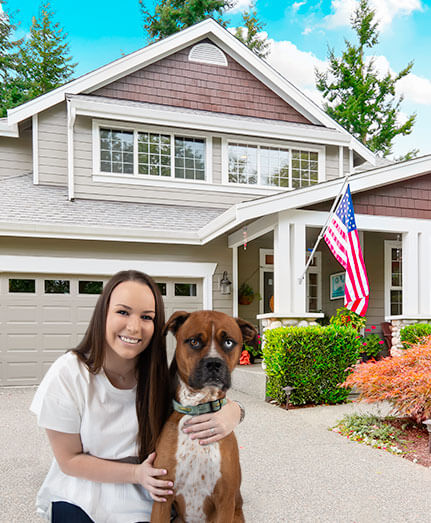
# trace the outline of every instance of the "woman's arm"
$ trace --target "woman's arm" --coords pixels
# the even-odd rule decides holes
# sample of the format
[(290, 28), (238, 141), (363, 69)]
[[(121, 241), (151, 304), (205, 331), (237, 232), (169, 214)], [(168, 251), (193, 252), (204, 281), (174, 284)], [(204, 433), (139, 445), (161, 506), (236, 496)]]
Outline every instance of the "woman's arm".
[(191, 417), (184, 425), (184, 432), (189, 433), (191, 439), (199, 439), (200, 444), (204, 445), (216, 442), (230, 434), (242, 420), (243, 416), (243, 411), (239, 404), (235, 401), (227, 400), (227, 402), (218, 412), (206, 414)]
[(79, 434), (71, 434), (45, 429), (56, 460), (64, 474), (82, 478), (92, 481), (108, 483), (133, 483), (143, 485), (149, 492), (154, 501), (167, 501), (162, 497), (172, 493), (173, 482), (155, 479), (155, 476), (161, 476), (167, 473), (167, 470), (153, 468), (152, 464), (155, 458), (155, 453), (150, 454), (144, 462), (138, 465), (102, 459), (83, 453), (82, 444)]

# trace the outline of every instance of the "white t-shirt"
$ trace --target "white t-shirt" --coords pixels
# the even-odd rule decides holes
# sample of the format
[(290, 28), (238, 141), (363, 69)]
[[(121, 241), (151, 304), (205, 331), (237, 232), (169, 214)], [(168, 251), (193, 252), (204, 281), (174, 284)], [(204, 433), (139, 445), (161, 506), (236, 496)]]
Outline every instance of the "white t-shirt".
[[(37, 415), (39, 426), (65, 433), (79, 433), (82, 440), (83, 452), (96, 457), (113, 460), (122, 460), (137, 456), (136, 436), (138, 431), (135, 401), (136, 387), (127, 391), (115, 388), (110, 382), (103, 371), (93, 376), (73, 352), (68, 352), (56, 360), (45, 375), (34, 397), (30, 410)], [(100, 483), (70, 476), (63, 473), (54, 458), (47, 476), (38, 494), (36, 503), (38, 512), (50, 520), (52, 501), (65, 501), (79, 506), (97, 523), (133, 523), (151, 520), (152, 500), (149, 493), (141, 485), (116, 483)]]

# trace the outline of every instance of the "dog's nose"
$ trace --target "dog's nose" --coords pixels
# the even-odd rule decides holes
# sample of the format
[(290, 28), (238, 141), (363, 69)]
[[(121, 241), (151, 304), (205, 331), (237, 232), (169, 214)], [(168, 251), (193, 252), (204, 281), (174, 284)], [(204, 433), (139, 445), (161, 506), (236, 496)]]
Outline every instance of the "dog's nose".
[(216, 372), (220, 370), (222, 368), (223, 362), (224, 361), (219, 358), (209, 358), (205, 360), (205, 366), (209, 372)]

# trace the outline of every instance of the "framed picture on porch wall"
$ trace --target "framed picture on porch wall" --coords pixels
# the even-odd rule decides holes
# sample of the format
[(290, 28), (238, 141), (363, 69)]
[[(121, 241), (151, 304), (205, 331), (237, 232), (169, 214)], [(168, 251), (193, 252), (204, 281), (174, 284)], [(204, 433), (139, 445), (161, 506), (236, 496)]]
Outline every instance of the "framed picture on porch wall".
[(341, 272), (330, 275), (330, 300), (340, 299), (344, 297), (345, 277), (345, 272)]

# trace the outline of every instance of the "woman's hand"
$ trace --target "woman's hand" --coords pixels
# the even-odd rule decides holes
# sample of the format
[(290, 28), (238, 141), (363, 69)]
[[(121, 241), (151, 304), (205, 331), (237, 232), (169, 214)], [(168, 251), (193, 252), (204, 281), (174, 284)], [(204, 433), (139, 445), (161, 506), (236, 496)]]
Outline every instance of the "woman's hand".
[(170, 481), (157, 479), (156, 476), (161, 476), (167, 474), (167, 471), (163, 469), (157, 469), (153, 467), (153, 463), (156, 456), (156, 452), (152, 452), (141, 464), (136, 466), (135, 473), (136, 482), (142, 485), (150, 493), (152, 500), (160, 502), (165, 502), (166, 498), (162, 497), (173, 493), (172, 488), (174, 484)]
[(189, 434), (191, 439), (198, 439), (201, 445), (205, 445), (217, 442), (231, 433), (240, 422), (241, 412), (239, 405), (235, 402), (229, 400), (218, 412), (210, 413), (191, 417), (188, 421), (184, 423), (183, 431)]

